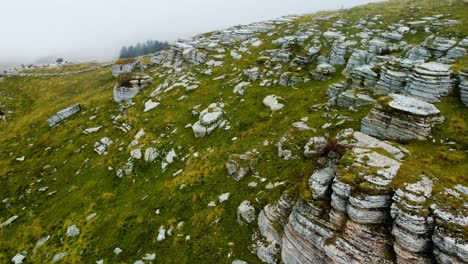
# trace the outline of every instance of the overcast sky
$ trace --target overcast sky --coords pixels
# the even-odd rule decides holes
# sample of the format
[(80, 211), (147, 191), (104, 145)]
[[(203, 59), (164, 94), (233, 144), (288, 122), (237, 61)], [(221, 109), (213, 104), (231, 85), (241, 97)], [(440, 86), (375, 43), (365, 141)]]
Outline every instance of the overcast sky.
[(61, 56), (70, 60), (89, 60), (93, 59), (108, 60), (116, 57), (121, 46), (151, 39), (172, 41), (180, 37), (188, 37), (195, 34), (228, 27), (233, 25), (265, 20), (291, 14), (303, 14), (323, 10), (335, 9), (377, 1), (365, 0), (1, 0), (0, 6), (1, 10), (0, 19), (1, 30), (0, 51), (0, 64), (13, 61), (30, 62), (45, 56)]

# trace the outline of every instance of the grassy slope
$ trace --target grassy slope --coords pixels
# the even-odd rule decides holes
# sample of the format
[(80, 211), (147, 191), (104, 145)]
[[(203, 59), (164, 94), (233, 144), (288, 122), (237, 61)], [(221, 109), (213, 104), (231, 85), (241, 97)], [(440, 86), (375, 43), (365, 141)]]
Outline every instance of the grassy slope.
[[(201, 83), (200, 88), (190, 93), (176, 89), (162, 96), (160, 106), (146, 114), (142, 112), (144, 102), (156, 85), (164, 80), (156, 78), (153, 84), (135, 99), (135, 105), (126, 110), (123, 119), (131, 123), (134, 129), (126, 134), (114, 128), (110, 117), (119, 113), (117, 105), (111, 101), (114, 80), (109, 68), (73, 76), (48, 78), (7, 78), (0, 82), (0, 91), (7, 95), (2, 100), (8, 110), (15, 111), (7, 125), (1, 124), (0, 157), (0, 199), (10, 198), (11, 208), (0, 207), (0, 222), (17, 213), (20, 218), (10, 226), (0, 231), (0, 262), (8, 262), (11, 257), (22, 250), (29, 250), (28, 260), (38, 263), (50, 260), (57, 252), (67, 252), (66, 263), (89, 263), (99, 259), (112, 263), (130, 263), (148, 253), (156, 252), (158, 263), (228, 263), (236, 258), (258, 264), (258, 258), (247, 250), (256, 224), (241, 226), (236, 222), (236, 208), (244, 200), (252, 201), (258, 212), (265, 204), (276, 200), (284, 189), (294, 188), (313, 171), (313, 162), (303, 160), (285, 161), (278, 158), (274, 144), (287, 132), (299, 148), (315, 133), (295, 131), (290, 124), (306, 116), (310, 119), (309, 125), (318, 128), (329, 120), (321, 117), (322, 112), (309, 111), (311, 105), (326, 102), (325, 91), (328, 85), (343, 78), (338, 74), (329, 82), (311, 82), (300, 85), (298, 90), (280, 86), (260, 87), (258, 81), (248, 88), (243, 102), (224, 81), (212, 81), (212, 77), (231, 72), (234, 67), (245, 69), (253, 65), (260, 51), (272, 47), (269, 40), (279, 37), (281, 33), (269, 38), (262, 36), (266, 43), (239, 61), (233, 61), (226, 55), (225, 65), (216, 69), (211, 78), (197, 73), (197, 66), (192, 69)], [(468, 112), (455, 97), (449, 97), (438, 105), (448, 120), (434, 133), (437, 140), (449, 138), (458, 142), (459, 151), (447, 152), (448, 146), (424, 142), (406, 144), (414, 154), (407, 160), (395, 182), (396, 187), (418, 176), (422, 167), (436, 177), (443, 186), (458, 183), (468, 185), (465, 173), (468, 169), (466, 151), (468, 144), (466, 116)], [(452, 34), (467, 32), (463, 9), (456, 6), (448, 7), (441, 1), (391, 1), (386, 3), (372, 4), (346, 11), (340, 15), (354, 21), (369, 14), (383, 14), (383, 20), (389, 23), (405, 18), (409, 6), (424, 6), (417, 16), (448, 13), (463, 21)], [(129, 157), (128, 145), (139, 128), (144, 128), (147, 134), (140, 142), (166, 151), (175, 148), (180, 158), (198, 151), (200, 157), (191, 156), (184, 160), (178, 159), (163, 174), (159, 161), (153, 164), (135, 161), (135, 173), (122, 179), (115, 177), (115, 169), (123, 165)], [(210, 102), (226, 102), (226, 117), (234, 127), (228, 131), (217, 130), (207, 138), (194, 139), (191, 129), (183, 128), (186, 124), (195, 122), (190, 109), (200, 103), (204, 109)], [(260, 181), (251, 175), (237, 183), (228, 177), (223, 165), (230, 153), (241, 153), (253, 148), (259, 149), (262, 156), (256, 171), (268, 180), (255, 188), (246, 187), (249, 181)], [(80, 102), (84, 109), (79, 115), (52, 129), (47, 127), (46, 119), (57, 111), (75, 102)], [(268, 94), (279, 95), (286, 99), (286, 106), (281, 112), (272, 113), (260, 102)], [(105, 136), (110, 137), (115, 143), (110, 148), (108, 155), (100, 157), (92, 149), (94, 142)], [(186, 222), (181, 230), (175, 230), (173, 236), (161, 242), (156, 242), (159, 227), (175, 225), (180, 221)], [(340, 112), (355, 117), (357, 121), (329, 130), (330, 134), (344, 127), (360, 128), (358, 120), (364, 116), (368, 109), (364, 109), (358, 113)], [(207, 204), (226, 191), (232, 193), (229, 201), (210, 209)], [(81, 234), (73, 239), (65, 237), (66, 228), (75, 223), (81, 230)], [(52, 238), (32, 255), (36, 241), (47, 234)], [(272, 190), (264, 189), (266, 183), (287, 180), (285, 185)], [(81, 133), (85, 128), (103, 125), (102, 130), (88, 136)], [(314, 16), (306, 16), (298, 20), (289, 32), (295, 32), (299, 23), (308, 21)], [(90, 221), (85, 221), (86, 215), (97, 212), (97, 217)], [(116, 257), (112, 251), (118, 246), (125, 251)], [(168, 134), (178, 127), (178, 132), (168, 137), (160, 137), (162, 133)], [(330, 22), (320, 22), (322, 30), (330, 26)], [(25, 155), (27, 160), (19, 163), (15, 158)], [(45, 186), (50, 187), (44, 194), (37, 189)], [(176, 99), (185, 94), (189, 96), (180, 102)], [(183, 172), (175, 177), (171, 175), (182, 168)], [(58, 191), (54, 196), (46, 196), (49, 191)], [(274, 143), (263, 147), (264, 139)], [(191, 236), (190, 241), (185, 241), (186, 234)], [(286, 27), (277, 30), (285, 33)], [(161, 215), (154, 213), (159, 208)], [(232, 252), (233, 258), (226, 257)], [(319, 129), (318, 135), (325, 133)]]

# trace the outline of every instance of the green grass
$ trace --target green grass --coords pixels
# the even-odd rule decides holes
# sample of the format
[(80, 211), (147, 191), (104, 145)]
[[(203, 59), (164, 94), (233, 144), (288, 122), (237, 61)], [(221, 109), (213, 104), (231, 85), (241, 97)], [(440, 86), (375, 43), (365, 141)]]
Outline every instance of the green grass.
[[(214, 77), (233, 72), (234, 67), (243, 70), (253, 67), (265, 50), (277, 48), (270, 42), (286, 34), (287, 25), (274, 29), (279, 33), (269, 37), (265, 34), (257, 34), (264, 44), (250, 50), (252, 54), (244, 53), (242, 60), (233, 60), (227, 51), (223, 66), (214, 68), (212, 76), (203, 75), (204, 66), (194, 66), (189, 69), (200, 82), (199, 88), (189, 93), (180, 87), (160, 96), (161, 105), (143, 114), (144, 103), (152, 91), (165, 79), (154, 77), (153, 83), (134, 99), (135, 104), (122, 111), (112, 100), (112, 89), (116, 81), (108, 67), (95, 71), (64, 77), (13, 77), (0, 80), (0, 102), (8, 112), (6, 124), (0, 123), (0, 199), (9, 198), (10, 208), (0, 204), (0, 223), (13, 215), (20, 215), (17, 221), (0, 231), (0, 262), (8, 263), (13, 256), (23, 250), (29, 251), (27, 259), (33, 263), (48, 262), (57, 252), (67, 252), (65, 263), (91, 263), (102, 258), (107, 263), (130, 263), (154, 251), (158, 263), (229, 263), (237, 258), (252, 263), (261, 263), (248, 249), (252, 235), (257, 230), (256, 223), (240, 226), (236, 220), (237, 206), (244, 200), (250, 200), (258, 213), (266, 204), (276, 202), (284, 191), (312, 200), (307, 183), (315, 168), (314, 160), (302, 159), (303, 147), (311, 137), (327, 133), (333, 135), (345, 128), (360, 129), (360, 121), (373, 106), (360, 107), (358, 112), (340, 109), (333, 113), (350, 116), (354, 120), (325, 130), (320, 128), (324, 123), (340, 121), (322, 117), (324, 110), (311, 110), (310, 106), (328, 102), (324, 92), (330, 84), (344, 80), (341, 66), (329, 81), (300, 83), (296, 89), (281, 86), (261, 87), (258, 81), (247, 87), (244, 97), (233, 94), (231, 82), (238, 74), (228, 75), (225, 80), (212, 81)], [(445, 123), (436, 128), (433, 135), (437, 142), (409, 142), (403, 145), (412, 152), (392, 184), (393, 188), (401, 187), (404, 183), (415, 181), (423, 171), (436, 180), (436, 190), (458, 183), (468, 185), (464, 172), (468, 171), (466, 151), (468, 144), (466, 116), (467, 111), (455, 96), (449, 96), (437, 105), (446, 118)], [(378, 4), (370, 4), (340, 13), (336, 18), (345, 17), (352, 22), (381, 13), (386, 23), (410, 18), (407, 9), (412, 6), (424, 6), (423, 11), (414, 11), (416, 16), (450, 13), (464, 23), (444, 32), (450, 34), (466, 33), (461, 0), (449, 7), (434, 1), (389, 1)], [(124, 165), (129, 157), (129, 145), (137, 131), (143, 127), (147, 135), (140, 140), (143, 150), (150, 145), (165, 153), (174, 148), (179, 156), (163, 173), (160, 159), (151, 164), (141, 160), (134, 162), (134, 172), (120, 180), (114, 171)], [(225, 102), (225, 117), (233, 127), (229, 130), (217, 129), (212, 135), (201, 139), (195, 138), (191, 129), (183, 127), (198, 120), (191, 114), (194, 106), (201, 104), (203, 109), (213, 102)], [(238, 182), (228, 177), (224, 164), (230, 155), (243, 153), (254, 148), (259, 150), (260, 158), (255, 170), (265, 183), (250, 174)], [(82, 111), (57, 127), (49, 128), (46, 121), (52, 114), (74, 103), (81, 103)], [(275, 144), (285, 135), (289, 138), (288, 145), (300, 159), (288, 161), (278, 158)], [(261, 103), (263, 98), (271, 93), (285, 99), (285, 108), (273, 113)], [(94, 143), (105, 136), (114, 140), (106, 156), (98, 156), (93, 150)], [(308, 125), (318, 129), (317, 133), (296, 131), (291, 124), (305, 117), (309, 118)], [(173, 235), (162, 242), (156, 242), (160, 225), (174, 226)], [(301, 23), (309, 23), (312, 18), (329, 11), (298, 18), (290, 30), (296, 31)], [(217, 201), (219, 194), (231, 193), (230, 199), (214, 208), (206, 206), (211, 201)], [(82, 230), (78, 237), (66, 238), (65, 231), (73, 223)], [(37, 240), (46, 235), (52, 236), (46, 244), (32, 253)], [(134, 127), (128, 134), (116, 129), (122, 121)], [(336, 19), (318, 22), (319, 29), (325, 31)], [(85, 128), (103, 126), (98, 132), (88, 135), (81, 133)], [(163, 73), (165, 69), (153, 67), (144, 72), (150, 75)], [(264, 188), (268, 183), (281, 181), (285, 184), (270, 190)], [(307, 78), (311, 69), (303, 69), (296, 74)], [(313, 203), (318, 207), (328, 209), (327, 201)], [(455, 146), (440, 143), (440, 139), (458, 142)], [(89, 222), (84, 219), (94, 211), (98, 215)], [(118, 246), (125, 251), (117, 256), (112, 251)], [(246, 186), (252, 181), (260, 183), (256, 189)], [(174, 227), (183, 220), (184, 226), (179, 230)], [(352, 182), (356, 175), (350, 174), (347, 179)], [(39, 188), (48, 186), (47, 192), (40, 192)], [(112, 118), (121, 114), (120, 120), (114, 122)], [(21, 156), (27, 157), (24, 162), (16, 161)], [(56, 195), (46, 196), (50, 191), (57, 191)], [(172, 175), (180, 169), (184, 170), (176, 176)], [(144, 63), (149, 63), (149, 57), (144, 57)], [(90, 67), (85, 63), (75, 67)], [(178, 100), (183, 94), (187, 96), (184, 100)], [(418, 40), (426, 36), (421, 33)]]

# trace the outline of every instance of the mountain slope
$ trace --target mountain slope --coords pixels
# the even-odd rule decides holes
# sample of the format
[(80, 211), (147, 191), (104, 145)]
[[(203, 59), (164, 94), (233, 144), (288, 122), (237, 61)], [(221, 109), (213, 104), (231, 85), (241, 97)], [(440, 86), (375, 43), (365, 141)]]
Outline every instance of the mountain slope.
[[(318, 155), (304, 156), (304, 148), (311, 137), (330, 136), (330, 140), (345, 129), (360, 130), (362, 120), (374, 106), (326, 107), (328, 101), (327, 90), (332, 84), (352, 79), (345, 71), (354, 51), (370, 44), (356, 35), (369, 28), (370, 39), (377, 38), (394, 24), (444, 14), (422, 26), (415, 25), (417, 32), (403, 34), (403, 42), (387, 39), (380, 55), (391, 57), (372, 64), (387, 66), (387, 62), (406, 55), (413, 45), (418, 45), (434, 34), (462, 41), (468, 33), (466, 17), (467, 5), (464, 1), (389, 1), (336, 12), (324, 12), (301, 17), (292, 17), (204, 34), (176, 44), (151, 58), (141, 58), (142, 64), (134, 72), (151, 76), (153, 82), (129, 102), (117, 104), (113, 100), (113, 89), (116, 82), (109, 67), (67, 76), (7, 76), (0, 79), (0, 105), (7, 113), (7, 123), (0, 122), (0, 185), (0, 224), (13, 216), (19, 216), (13, 222), (0, 228), (0, 261), (7, 264), (19, 252), (27, 257), (25, 263), (47, 262), (64, 252), (63, 263), (88, 263), (103, 259), (105, 263), (131, 263), (155, 252), (155, 263), (230, 263), (237, 259), (261, 264), (255, 244), (262, 239), (256, 221), (242, 225), (238, 223), (238, 206), (244, 201), (250, 201), (257, 215), (266, 205), (276, 203), (284, 193), (296, 199), (318, 204), (309, 187), (310, 176), (321, 167)], [(428, 204), (438, 201), (466, 220), (466, 193), (454, 191), (456, 186), (468, 186), (468, 157), (467, 108), (462, 103), (458, 92), (453, 92), (434, 104), (445, 118), (443, 123), (434, 127), (430, 140), (398, 142), (409, 151), (389, 187), (391, 193), (419, 180), (422, 173), (434, 182), (433, 192), (442, 194), (428, 199)], [(214, 103), (221, 105), (225, 123), (203, 139), (195, 137), (192, 127), (199, 119), (200, 113)], [(258, 151), (258, 161), (239, 182), (229, 177), (225, 162), (238, 159), (232, 154), (242, 154), (254, 150)], [(48, 117), (75, 103), (80, 103), (81, 111), (52, 129), (47, 124)], [(466, 246), (468, 232), (466, 226), (453, 226), (445, 232)], [(467, 55), (450, 62), (454, 80), (458, 78), (458, 72), (468, 66)], [(278, 96), (283, 108), (274, 112), (263, 103), (268, 95)], [(95, 144), (105, 137), (113, 140), (103, 156), (95, 152)], [(159, 155), (152, 163), (138, 157), (137, 149), (144, 153), (151, 146)], [(283, 257), (283, 262), (294, 263), (276, 244), (277, 250), (262, 259)], [(333, 64), (334, 72), (316, 71), (317, 66), (326, 62)], [(353, 93), (364, 92), (378, 101), (380, 95), (372, 93), (364, 86)], [(67, 229), (75, 224), (79, 231), (78, 236), (67, 236)], [(143, 112), (149, 99), (160, 104), (153, 109)], [(357, 42), (342, 50), (340, 38)], [(300, 130), (292, 125), (302, 120), (310, 129)], [(117, 171), (132, 166), (131, 172), (120, 178)], [(349, 150), (340, 163), (355, 161)], [(331, 207), (328, 198), (320, 203), (328, 214)], [(100, 127), (96, 133), (84, 134), (85, 129)], [(241, 82), (248, 82), (241, 92), (234, 88)], [(451, 191), (458, 193), (459, 199), (443, 194)], [(27, 72), (31, 74), (52, 73), (56, 70)], [(391, 246), (389, 259), (396, 260), (396, 254)], [(313, 80), (312, 71), (325, 81)], [(338, 236), (328, 241), (327, 246), (342, 238)], [(220, 196), (227, 193), (228, 199), (220, 202)], [(366, 26), (355, 27), (363, 18)], [(383, 67), (373, 67), (376, 75)], [(353, 170), (352, 178), (360, 173)], [(116, 247), (123, 251), (116, 255)], [(47, 241), (38, 246), (38, 241)]]

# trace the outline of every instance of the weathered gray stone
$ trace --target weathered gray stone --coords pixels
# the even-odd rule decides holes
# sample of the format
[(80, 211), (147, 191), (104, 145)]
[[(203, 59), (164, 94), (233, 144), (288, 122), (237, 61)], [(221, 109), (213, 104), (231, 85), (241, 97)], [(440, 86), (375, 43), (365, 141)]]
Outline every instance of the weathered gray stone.
[(406, 72), (394, 70), (392, 66), (382, 66), (381, 70), (380, 79), (375, 86), (374, 90), (373, 88), (374, 93), (383, 95), (391, 93), (399, 93), (405, 88), (408, 76)]
[(312, 72), (311, 73), (313, 79), (322, 81), (329, 80), (334, 73), (336, 72), (335, 68), (331, 64), (323, 63), (324, 64), (319, 64), (316, 69)]
[(408, 59), (414, 61), (422, 61), (424, 62), (431, 57), (431, 55), (430, 51), (429, 51), (423, 47), (419, 46), (416, 46), (407, 52), (406, 57)]
[(362, 93), (358, 93), (351, 90), (348, 90), (338, 95), (336, 102), (338, 106), (345, 107), (357, 107), (373, 104), (377, 101), (373, 99), (373, 98), (366, 94)]
[(48, 119), (48, 121), (49, 127), (53, 127), (57, 125), (59, 123), (65, 120), (75, 114), (79, 112), (81, 109), (79, 104), (74, 104), (56, 113), (55, 115)]
[(260, 153), (255, 149), (254, 149), (240, 155), (236, 154), (231, 155), (229, 159), (225, 165), (228, 171), (229, 176), (230, 176), (237, 181), (241, 180), (245, 176), (254, 169), (258, 161)]
[(431, 263), (431, 254), (432, 244), (431, 237), (434, 226), (434, 221), (429, 211), (429, 207), (426, 201), (431, 197), (433, 182), (423, 175), (420, 181), (412, 184), (407, 185), (402, 189), (398, 189), (393, 197), (394, 202), (392, 205), (391, 215), (394, 220), (393, 223), (392, 233), (395, 238), (394, 248), (397, 255), (398, 263), (408, 264), (416, 262), (419, 263)]
[(196, 123), (192, 125), (192, 129), (194, 133), (195, 137), (204, 137), (210, 134), (217, 128), (220, 126), (223, 120), (223, 116), (224, 112), (221, 107), (217, 103), (213, 103), (206, 109), (200, 112), (199, 119)]
[(309, 188), (311, 191), (313, 199), (324, 199), (330, 195), (331, 189), (331, 185), (332, 181), (336, 175), (336, 168), (333, 166), (329, 166), (322, 169), (315, 171), (309, 179)]
[(440, 123), (444, 120), (439, 114), (440, 112), (434, 105), (409, 97), (401, 95), (392, 94), (387, 99), (388, 103), (382, 101), (373, 108), (368, 115), (362, 121), (361, 132), (369, 135), (388, 139), (401, 140), (424, 140), (429, 136), (433, 126)]
[(72, 237), (76, 236), (80, 234), (80, 229), (75, 225), (71, 225), (73, 226), (68, 227), (66, 233), (66, 234), (68, 237)]
[(278, 96), (274, 95), (269, 95), (263, 99), (263, 104), (268, 107), (269, 107), (271, 111), (276, 111), (281, 110), (284, 106), (284, 104), (280, 103), (279, 103), (278, 99), (282, 100), (282, 98)]
[(430, 36), (429, 38), (425, 40), (426, 45), (427, 49), (431, 51), (433, 57), (438, 58), (442, 57), (446, 54), (449, 49), (453, 47), (457, 43), (455, 40), (442, 37), (436, 37)]
[(468, 107), (468, 73), (466, 73), (462, 71), (460, 71), (459, 74), (459, 80), (460, 96), (461, 100), (466, 107)]
[(131, 63), (121, 64), (116, 64), (112, 65), (112, 70), (111, 68), (112, 74), (115, 77), (123, 73), (128, 73), (132, 72), (138, 67), (142, 64), (141, 63), (140, 61), (135, 61)]
[(291, 212), (294, 202), (289, 194), (283, 194), (278, 201), (274, 204), (265, 206), (265, 207), (260, 213), (258, 217), (258, 224), (260, 232), (264, 236), (267, 241), (273, 242), (277, 244), (281, 244), (282, 242), (283, 227), (285, 226), (288, 221), (289, 216)]
[(252, 223), (255, 219), (256, 217), (255, 212), (255, 208), (251, 205), (250, 201), (244, 200), (239, 206), (237, 210), (237, 221), (241, 224), (247, 223), (248, 224)]
[(450, 66), (448, 65), (432, 62), (426, 63), (416, 66), (404, 90), (404, 93), (421, 99), (430, 102), (441, 102), (441, 97), (447, 95), (453, 91), (453, 82), (451, 79), (451, 73)]

